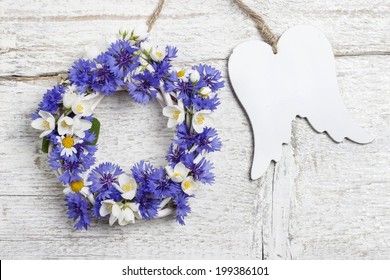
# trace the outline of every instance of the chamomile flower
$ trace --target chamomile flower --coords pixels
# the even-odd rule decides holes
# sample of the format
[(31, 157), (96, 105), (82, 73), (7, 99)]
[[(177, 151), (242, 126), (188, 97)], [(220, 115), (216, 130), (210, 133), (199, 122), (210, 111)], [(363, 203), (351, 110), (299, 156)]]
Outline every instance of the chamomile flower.
[(192, 121), (192, 125), (194, 129), (197, 133), (202, 133), (205, 126), (209, 123), (211, 111), (209, 110), (203, 110), (196, 112), (193, 116)]
[(178, 163), (177, 163), (173, 169), (169, 166), (166, 167), (166, 170), (168, 175), (171, 179), (173, 181), (177, 183), (180, 183), (184, 181), (187, 177), (190, 170), (182, 163), (180, 162)]
[(177, 105), (173, 105), (171, 106), (167, 106), (163, 108), (163, 115), (169, 118), (168, 120), (167, 127), (170, 128), (174, 127), (183, 122), (185, 118), (185, 112), (183, 107)]
[(41, 109), (38, 113), (38, 115), (41, 117), (32, 121), (31, 126), (36, 129), (43, 131), (40, 136), (41, 138), (46, 136), (50, 134), (55, 128), (55, 119), (52, 114), (42, 110)]
[(63, 156), (65, 155), (69, 157), (77, 153), (77, 151), (75, 147), (76, 144), (84, 142), (82, 140), (76, 137), (71, 136), (67, 135), (63, 135), (61, 136), (57, 136), (56, 138), (60, 146), (61, 150), (60, 155)]
[(166, 49), (163, 47), (158, 47), (160, 46), (153, 48), (152, 49), (150, 53), (150, 57), (151, 57), (153, 61), (160, 62), (165, 58), (166, 54)]
[(70, 184), (66, 185), (63, 191), (65, 194), (74, 193), (79, 193), (85, 196), (85, 197), (89, 197), (91, 194), (89, 187), (90, 184), (91, 186), (91, 183), (84, 180), (78, 180), (70, 182)]
[(183, 192), (184, 192), (189, 195), (192, 195), (197, 188), (198, 187), (198, 183), (193, 180), (195, 179), (191, 176), (188, 176), (182, 181), (181, 185)]
[(177, 74), (177, 78), (185, 82), (189, 81), (188, 80), (189, 69), (183, 68), (179, 68), (177, 69), (176, 70)]
[(127, 175), (127, 174), (124, 173), (118, 176), (118, 183), (113, 186), (120, 192), (122, 197), (125, 199), (130, 200), (134, 198), (137, 190), (137, 184), (134, 178)]

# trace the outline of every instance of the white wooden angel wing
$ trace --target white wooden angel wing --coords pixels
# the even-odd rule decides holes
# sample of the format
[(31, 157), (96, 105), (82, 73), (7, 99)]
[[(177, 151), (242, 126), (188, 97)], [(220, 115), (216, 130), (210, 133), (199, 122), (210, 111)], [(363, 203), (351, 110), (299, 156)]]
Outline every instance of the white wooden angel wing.
[(246, 111), (252, 126), (254, 141), (254, 153), (251, 174), (252, 179), (258, 179), (267, 168), (271, 160), (279, 161), (281, 156), (281, 144), (290, 142), (291, 122), (296, 116), (307, 117), (313, 128), (319, 132), (327, 131), (331, 138), (338, 142), (342, 141), (346, 137), (358, 143), (367, 143), (373, 140), (367, 133), (354, 123), (340, 97), (336, 77), (333, 53), (328, 41), (321, 31), (311, 26), (297, 26), (286, 31), (281, 37), (278, 43), (278, 53), (274, 55), (270, 46), (260, 40), (246, 42), (236, 47), (229, 59), (228, 69), (231, 82), (236, 94)]
[(272, 51), (269, 45), (261, 41), (256, 40), (243, 43), (235, 48), (229, 59), (229, 74), (232, 85), (236, 94), (244, 108), (250, 120), (252, 128), (254, 142), (253, 161), (251, 171), (251, 179), (258, 179), (267, 169), (271, 160), (279, 161), (281, 157), (281, 144), (290, 142), (291, 126), (291, 121), (295, 116), (295, 111), (291, 104), (293, 100), (293, 96), (288, 94), (288, 81), (276, 82), (275, 78), (281, 70), (277, 61), (278, 57), (273, 55)]
[(373, 138), (355, 123), (346, 108), (341, 98), (337, 82), (336, 75), (333, 51), (329, 42), (323, 33), (317, 28), (310, 26), (296, 26), (286, 31), (280, 39), (278, 43), (279, 54), (285, 66), (290, 68), (294, 64), (292, 75), (295, 82), (290, 88), (295, 98), (294, 106), (296, 110), (296, 114), (302, 117), (306, 117), (314, 129), (318, 132), (322, 132), (326, 131), (334, 141), (339, 142), (346, 138), (361, 144), (372, 142)]

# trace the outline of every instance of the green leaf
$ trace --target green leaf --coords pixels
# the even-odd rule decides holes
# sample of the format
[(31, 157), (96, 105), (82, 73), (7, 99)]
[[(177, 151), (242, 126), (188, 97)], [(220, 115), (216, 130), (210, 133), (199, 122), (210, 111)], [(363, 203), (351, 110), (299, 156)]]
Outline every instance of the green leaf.
[(42, 141), (42, 148), (41, 148), (44, 153), (48, 153), (49, 145), (50, 145), (50, 141), (48, 137), (46, 136), (45, 136)]
[(94, 118), (93, 118), (92, 122), (92, 126), (89, 130), (90, 133), (94, 133), (95, 135), (95, 140), (92, 142), (86, 144), (90, 145), (96, 145), (99, 137), (100, 127), (100, 123), (98, 119)]

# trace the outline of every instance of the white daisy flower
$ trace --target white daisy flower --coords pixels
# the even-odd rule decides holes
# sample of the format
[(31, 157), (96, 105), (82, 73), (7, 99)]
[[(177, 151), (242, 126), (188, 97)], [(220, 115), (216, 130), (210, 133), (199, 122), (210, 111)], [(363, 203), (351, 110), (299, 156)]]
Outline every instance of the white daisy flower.
[(177, 68), (176, 70), (178, 79), (183, 80), (181, 81), (187, 82), (188, 80), (189, 73), (190, 69), (186, 68)]
[(134, 198), (138, 187), (136, 182), (134, 178), (123, 173), (118, 177), (118, 181), (119, 185), (116, 185), (115, 183), (114, 187), (120, 192), (121, 192), (121, 196), (125, 199), (130, 200)]
[(62, 149), (60, 155), (63, 156), (63, 155), (70, 156), (77, 153), (77, 151), (75, 147), (74, 146), (79, 143), (82, 143), (83, 141), (81, 139), (67, 135), (68, 136), (62, 135), (64, 136), (58, 136), (56, 137)]
[(163, 47), (157, 46), (159, 47), (152, 48), (150, 55), (153, 61), (160, 62), (165, 58), (166, 54), (166, 49)]
[(37, 114), (42, 118), (38, 118), (32, 121), (31, 126), (36, 129), (43, 131), (40, 135), (39, 137), (43, 138), (44, 137), (50, 134), (55, 128), (55, 119), (51, 113), (41, 110)]
[(84, 195), (86, 197), (88, 197), (93, 194), (90, 191), (89, 187), (91, 184), (91, 183), (84, 180), (76, 180), (78, 181), (74, 181), (67, 185), (66, 184), (64, 191), (63, 189), (64, 194), (75, 193), (80, 193)]
[(183, 163), (179, 162), (180, 163), (177, 163), (173, 169), (169, 166), (166, 167), (166, 170), (168, 175), (172, 180), (173, 181), (179, 183), (183, 182), (187, 177), (190, 171)]
[(167, 127), (170, 128), (174, 127), (179, 124), (180, 124), (184, 121), (185, 117), (185, 113), (184, 108), (178, 105), (173, 105), (171, 106), (167, 106), (163, 108), (163, 115), (169, 118), (168, 120)]
[(192, 121), (192, 125), (194, 129), (197, 133), (199, 133), (203, 132), (204, 127), (209, 123), (211, 119), (210, 117), (211, 111), (209, 110), (203, 110), (196, 112), (193, 116)]
[(198, 188), (198, 183), (193, 180), (195, 179), (191, 176), (189, 176), (182, 181), (181, 185), (182, 189), (186, 194), (191, 195), (195, 192), (194, 191)]

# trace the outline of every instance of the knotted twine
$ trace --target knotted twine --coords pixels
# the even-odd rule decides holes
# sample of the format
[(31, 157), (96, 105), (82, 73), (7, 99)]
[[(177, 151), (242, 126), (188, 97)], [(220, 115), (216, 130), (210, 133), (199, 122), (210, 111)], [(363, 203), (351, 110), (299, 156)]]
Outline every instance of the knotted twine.
[[(275, 55), (277, 52), (277, 41), (276, 37), (265, 22), (263, 18), (247, 5), (241, 0), (233, 0), (233, 2), (253, 20), (261, 35), (264, 41), (271, 46)], [(147, 21), (148, 29), (148, 33), (152, 28), (161, 12), (162, 8), (164, 4), (165, 0), (159, 0), (158, 5)]]

